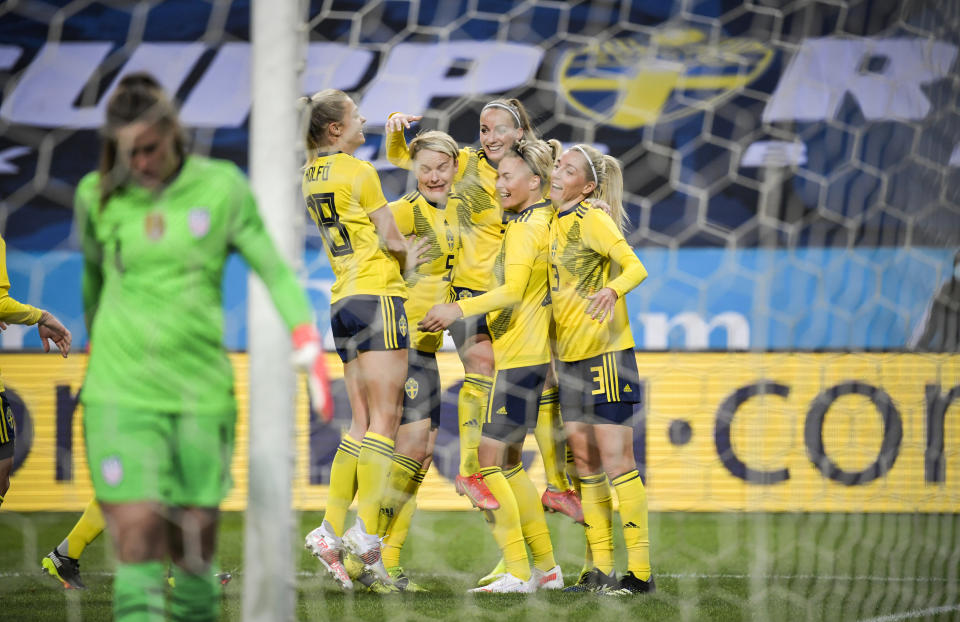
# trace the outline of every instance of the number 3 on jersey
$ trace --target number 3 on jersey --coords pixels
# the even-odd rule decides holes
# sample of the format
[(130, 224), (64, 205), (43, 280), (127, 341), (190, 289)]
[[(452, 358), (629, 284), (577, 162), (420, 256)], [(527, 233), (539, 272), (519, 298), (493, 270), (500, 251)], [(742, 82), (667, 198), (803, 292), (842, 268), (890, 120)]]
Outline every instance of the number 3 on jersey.
[(346, 228), (340, 221), (334, 201), (334, 193), (318, 193), (308, 196), (306, 201), (308, 209), (315, 219), (319, 231), (332, 256), (337, 257), (348, 255), (353, 253), (352, 245)]

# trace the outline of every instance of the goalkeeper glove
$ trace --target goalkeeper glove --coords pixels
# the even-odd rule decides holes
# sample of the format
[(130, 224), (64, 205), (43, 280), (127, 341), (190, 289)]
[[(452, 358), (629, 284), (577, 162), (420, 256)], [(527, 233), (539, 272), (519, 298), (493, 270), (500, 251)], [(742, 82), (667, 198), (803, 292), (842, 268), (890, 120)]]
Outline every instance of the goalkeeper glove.
[(311, 324), (301, 324), (294, 329), (292, 339), (294, 348), (293, 363), (299, 369), (306, 372), (309, 398), (312, 410), (320, 414), (324, 422), (329, 422), (333, 419), (334, 409), (332, 395), (324, 357), (324, 352), (320, 338), (315, 327)]

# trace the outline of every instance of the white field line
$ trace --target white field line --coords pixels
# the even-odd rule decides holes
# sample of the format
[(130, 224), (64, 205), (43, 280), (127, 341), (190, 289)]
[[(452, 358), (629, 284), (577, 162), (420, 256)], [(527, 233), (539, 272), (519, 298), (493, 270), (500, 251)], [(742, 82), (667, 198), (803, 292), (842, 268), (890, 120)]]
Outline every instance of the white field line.
[(951, 605), (920, 609), (910, 610), (898, 613), (869, 618), (860, 622), (895, 622), (933, 615), (960, 611), (960, 605)]

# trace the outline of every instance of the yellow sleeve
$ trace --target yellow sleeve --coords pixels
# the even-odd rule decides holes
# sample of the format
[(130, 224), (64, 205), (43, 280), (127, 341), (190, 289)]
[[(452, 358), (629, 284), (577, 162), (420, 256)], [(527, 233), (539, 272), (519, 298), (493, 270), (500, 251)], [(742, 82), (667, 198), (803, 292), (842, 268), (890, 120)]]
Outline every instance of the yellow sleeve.
[(405, 200), (399, 199), (388, 204), (393, 215), (400, 233), (405, 237), (414, 233), (414, 222), (412, 208), (412, 204)]
[(0, 321), (11, 323), (32, 325), (37, 323), (43, 314), (42, 310), (20, 302), (8, 295), (10, 285), (6, 263), (6, 252), (5, 243), (0, 237)]
[(639, 259), (635, 254), (610, 216), (598, 209), (591, 209), (584, 216), (582, 226), (582, 239), (589, 248), (613, 260), (621, 268), (621, 273), (605, 285), (615, 291), (619, 298), (637, 286), (646, 278), (648, 273)]
[(369, 162), (363, 162), (358, 172), (358, 176), (355, 183), (355, 196), (364, 212), (368, 214), (388, 204), (382, 190), (379, 178), (375, 169)]
[[(412, 161), (409, 155), (408, 146), (405, 139), (404, 131), (402, 129), (398, 131), (388, 132), (386, 136), (386, 155), (389, 162), (397, 167), (412, 170)], [(388, 119), (394, 115), (400, 113), (394, 112), (388, 116)]]
[(534, 262), (539, 252), (534, 227), (516, 221), (508, 227), (503, 242), (503, 252), (508, 261), (504, 267), (504, 284), (482, 295), (461, 300), (457, 302), (464, 316), (480, 315), (498, 309), (514, 305), (520, 302), (532, 271)]

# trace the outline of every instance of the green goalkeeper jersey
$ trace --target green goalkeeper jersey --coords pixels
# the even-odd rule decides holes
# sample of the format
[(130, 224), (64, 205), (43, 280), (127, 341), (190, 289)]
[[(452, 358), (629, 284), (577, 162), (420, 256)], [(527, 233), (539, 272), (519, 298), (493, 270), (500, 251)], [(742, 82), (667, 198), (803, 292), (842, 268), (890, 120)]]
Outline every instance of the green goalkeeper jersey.
[(288, 328), (312, 321), (310, 304), (293, 271), (276, 250), (262, 222), (245, 176), (233, 163), (189, 155), (173, 181), (157, 194), (134, 184), (117, 189), (101, 209), (98, 172), (90, 173), (81, 180), (76, 193), (77, 224), (82, 236), (84, 262), (83, 299), (92, 350), (81, 395), (82, 404), (200, 415), (229, 415), (236, 411), (232, 369), (222, 344), (223, 322), (221, 282), (228, 255), (237, 250), (263, 281)]

